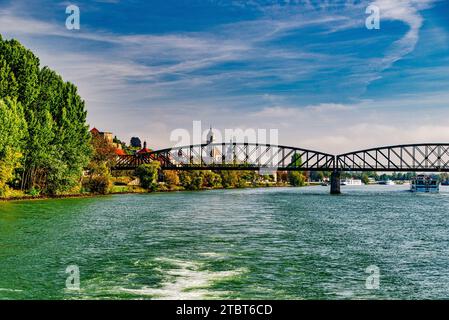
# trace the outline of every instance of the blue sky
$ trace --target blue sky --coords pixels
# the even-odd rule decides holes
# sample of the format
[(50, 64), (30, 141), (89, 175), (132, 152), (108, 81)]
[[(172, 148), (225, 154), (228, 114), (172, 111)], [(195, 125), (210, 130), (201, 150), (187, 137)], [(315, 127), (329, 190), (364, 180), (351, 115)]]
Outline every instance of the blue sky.
[[(336, 152), (387, 144), (418, 142), (449, 142), (449, 27), (449, 1), (416, 0), (336, 1), (277, 0), (249, 1), (202, 0), (126, 1), (113, 0), (91, 1), (0, 1), (0, 33), (7, 38), (15, 37), (38, 54), (43, 65), (48, 65), (76, 84), (87, 104), (90, 124), (104, 130), (112, 131), (125, 140), (137, 134), (155, 148), (170, 146), (170, 133), (177, 128), (191, 129), (193, 120), (201, 120), (206, 128), (210, 124), (219, 129), (232, 128), (279, 129), (279, 143)], [(81, 30), (65, 29), (65, 9), (70, 3), (79, 6), (81, 13)], [(366, 7), (371, 4), (380, 7), (381, 30), (369, 30), (365, 27)]]

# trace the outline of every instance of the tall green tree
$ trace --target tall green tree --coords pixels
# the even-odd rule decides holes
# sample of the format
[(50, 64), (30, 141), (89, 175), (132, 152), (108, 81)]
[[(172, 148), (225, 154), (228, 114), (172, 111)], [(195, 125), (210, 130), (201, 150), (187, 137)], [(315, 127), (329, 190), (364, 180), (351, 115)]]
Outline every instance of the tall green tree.
[(14, 171), (20, 166), (20, 162), (22, 155), (23, 142), (27, 132), (27, 128), (22, 105), (16, 101), (6, 97), (4, 100), (0, 99), (0, 196), (3, 196), (7, 193), (8, 189), (7, 183), (14, 177)]
[(31, 51), (27, 49), (16, 40), (3, 40), (0, 36), (0, 60), (2, 59), (7, 62), (9, 68), (12, 72), (17, 83), (17, 92), (12, 92), (6, 96), (15, 97), (11, 94), (17, 94), (18, 100), (23, 106), (26, 113), (29, 107), (35, 102), (38, 97), (40, 90), (38, 75), (39, 73), (39, 60)]
[(7, 62), (3, 56), (0, 56), (0, 97), (18, 97), (18, 85), (13, 72)]
[(55, 194), (67, 191), (80, 183), (83, 168), (87, 166), (91, 152), (90, 137), (86, 123), (86, 112), (84, 102), (78, 94), (77, 89), (73, 84), (64, 82), (62, 78), (53, 71), (46, 67), (40, 69), (39, 60), (33, 53), (15, 40), (3, 40), (0, 35), (0, 98), (8, 98), (16, 99), (23, 107), (25, 120), (28, 128), (22, 160), (23, 168), (21, 177), (23, 189), (37, 188), (48, 194)]
[(296, 153), (294, 153), (291, 159), (291, 166), (296, 167), (300, 167), (302, 164), (302, 159), (300, 154)]
[[(293, 186), (298, 187), (296, 186), (301, 186), (305, 185), (305, 177), (303, 173), (296, 171), (289, 171), (288, 176), (289, 183)], [(302, 160), (300, 155), (296, 153), (292, 156), (292, 161), (291, 165), (297, 168), (301, 166), (302, 164)]]

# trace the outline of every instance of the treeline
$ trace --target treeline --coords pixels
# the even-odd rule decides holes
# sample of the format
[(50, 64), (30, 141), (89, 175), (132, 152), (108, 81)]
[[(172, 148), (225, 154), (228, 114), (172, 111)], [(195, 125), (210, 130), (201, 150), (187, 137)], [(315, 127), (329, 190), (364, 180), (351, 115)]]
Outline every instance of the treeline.
[(141, 165), (136, 169), (135, 174), (140, 179), (140, 186), (146, 189), (155, 191), (176, 190), (196, 190), (226, 188), (239, 188), (268, 186), (276, 184), (281, 185), (304, 186), (306, 183), (306, 178), (303, 173), (294, 171), (288, 172), (277, 172), (276, 178), (272, 175), (260, 175), (255, 171), (246, 170), (234, 171), (212, 171), (208, 170), (200, 171), (177, 171), (173, 170), (159, 171), (160, 166), (158, 162), (152, 162), (154, 163)]
[(15, 40), (3, 40), (0, 35), (0, 196), (6, 196), (11, 189), (18, 189), (35, 195), (41, 193), (51, 195), (72, 191), (80, 187), (83, 170), (89, 163), (92, 150), (90, 143), (90, 136), (86, 122), (86, 112), (84, 102), (78, 94), (76, 86), (63, 80), (59, 75), (47, 67), (41, 68), (39, 59), (30, 51)]
[(370, 181), (370, 179), (374, 179), (376, 181), (385, 181), (389, 180), (398, 181), (406, 181), (411, 180), (415, 175), (416, 177), (416, 172), (394, 172), (389, 174), (383, 173), (379, 175), (377, 172), (371, 171), (366, 172), (360, 172), (342, 173), (342, 178), (350, 178), (361, 179), (363, 183), (368, 184)]

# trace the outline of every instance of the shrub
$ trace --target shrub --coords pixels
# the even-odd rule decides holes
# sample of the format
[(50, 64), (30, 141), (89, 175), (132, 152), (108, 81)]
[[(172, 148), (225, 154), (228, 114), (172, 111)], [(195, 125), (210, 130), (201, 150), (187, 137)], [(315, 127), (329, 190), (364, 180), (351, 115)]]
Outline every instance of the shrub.
[(200, 171), (191, 171), (193, 172), (182, 171), (179, 176), (181, 185), (187, 190), (198, 190), (202, 189), (204, 180), (203, 177), (203, 173)]
[(41, 193), (39, 189), (35, 187), (32, 187), (27, 193), (33, 197), (38, 197), (40, 194)]
[(203, 177), (203, 185), (206, 187), (213, 188), (217, 188), (222, 186), (221, 183), (221, 176), (218, 174), (214, 172), (210, 171), (205, 171)]
[(97, 175), (90, 178), (86, 187), (91, 191), (89, 192), (100, 194), (107, 194), (109, 193), (112, 186), (111, 179), (107, 176), (101, 175)]
[(139, 176), (141, 188), (142, 187), (146, 189), (154, 188), (156, 184), (158, 176), (158, 171), (160, 167), (160, 163), (155, 161), (149, 164), (143, 164), (137, 167), (135, 173), (138, 178)]
[(295, 171), (290, 171), (288, 175), (288, 178), (289, 182), (291, 185), (296, 187), (305, 185), (305, 178), (303, 174), (299, 172)]
[(239, 182), (239, 177), (236, 171), (221, 171), (220, 174), (222, 182), (223, 187), (226, 188), (230, 188), (238, 186)]
[(170, 187), (174, 187), (179, 185), (180, 184), (180, 180), (179, 176), (177, 172), (172, 170), (167, 170), (169, 171), (164, 171), (164, 182)]
[(110, 171), (106, 163), (102, 163), (98, 165), (94, 165), (93, 166), (91, 162), (91, 171), (89, 179), (83, 183), (83, 188), (87, 189), (93, 193), (104, 194), (108, 194), (112, 188), (112, 184)]

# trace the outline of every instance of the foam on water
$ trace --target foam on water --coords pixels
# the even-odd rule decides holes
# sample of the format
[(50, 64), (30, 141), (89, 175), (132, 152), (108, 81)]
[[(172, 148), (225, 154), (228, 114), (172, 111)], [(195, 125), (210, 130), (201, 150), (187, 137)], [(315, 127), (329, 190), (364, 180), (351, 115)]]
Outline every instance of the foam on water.
[(221, 253), (211, 252), (202, 252), (204, 253), (199, 253), (200, 256), (211, 258), (224, 258), (225, 256), (225, 255)]
[(0, 291), (13, 292), (23, 292), (23, 290), (17, 289), (1, 288), (0, 287)]
[(235, 277), (245, 272), (245, 270), (241, 269), (215, 272), (206, 270), (202, 270), (204, 264), (199, 262), (165, 258), (154, 259), (161, 262), (170, 264), (173, 268), (166, 270), (167, 280), (162, 283), (160, 288), (145, 287), (138, 289), (133, 289), (121, 288), (121, 291), (131, 294), (145, 296), (149, 296), (155, 299), (182, 300), (192, 300), (219, 297), (228, 293), (225, 291), (214, 291), (206, 289), (215, 281)]

